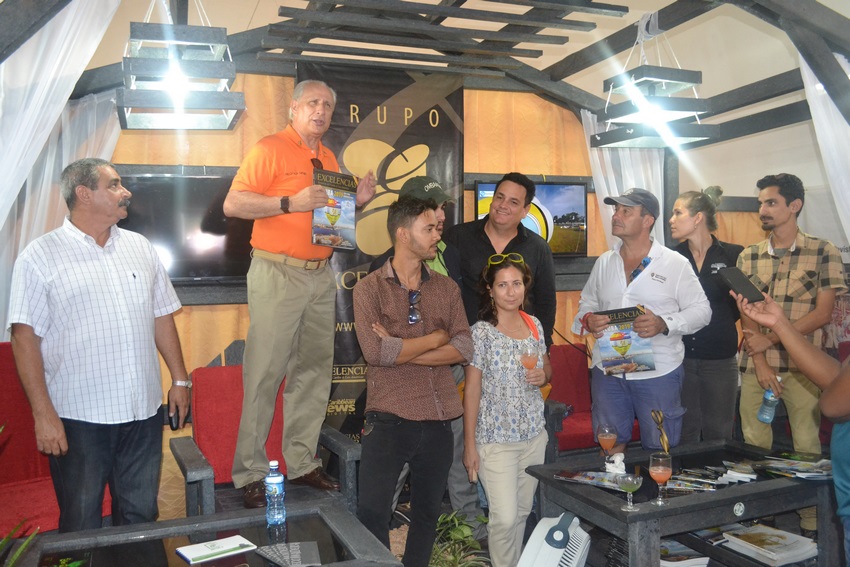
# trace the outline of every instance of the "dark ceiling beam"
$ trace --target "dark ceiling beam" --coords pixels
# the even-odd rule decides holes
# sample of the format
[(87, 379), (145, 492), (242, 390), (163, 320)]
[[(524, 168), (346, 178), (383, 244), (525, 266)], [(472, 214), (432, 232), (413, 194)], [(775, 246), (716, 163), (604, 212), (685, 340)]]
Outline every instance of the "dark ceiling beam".
[(255, 53), (244, 53), (234, 57), (236, 68), (238, 73), (273, 76), (277, 76), (296, 77), (296, 66), (294, 62), (271, 61), (260, 60)]
[(836, 59), (832, 51), (823, 37), (814, 31), (790, 21), (782, 19), (781, 22), (784, 29), (793, 43), (824, 88), (847, 123), (850, 124), (850, 79)]
[(515, 5), (549, 9), (566, 10), (603, 16), (608, 16), (621, 17), (627, 14), (629, 10), (627, 6), (608, 4), (596, 2), (590, 2), (586, 0), (489, 0), (493, 2)]
[(431, 53), (405, 52), (325, 44), (296, 42), (275, 38), (265, 38), (262, 44), (263, 48), (270, 49), (282, 49), (297, 52), (309, 51), (313, 52), (364, 57), (426, 62), (431, 63), (442, 63), (467, 67), (488, 67), (500, 69), (519, 68), (521, 63), (509, 57), (489, 58), (470, 56), (447, 55)]
[(707, 140), (684, 145), (682, 149), (687, 150), (734, 139), (806, 121), (811, 119), (810, 111), (806, 101), (799, 101), (780, 107), (757, 113), (738, 119), (734, 119), (718, 125), (718, 133)]
[(714, 96), (706, 98), (709, 110), (702, 118), (721, 114), (739, 109), (800, 90), (804, 88), (802, 77), (799, 69), (794, 69)]
[[(429, 38), (416, 38), (409, 35), (399, 36), (391, 34), (377, 34), (358, 32), (352, 32), (339, 29), (323, 28), (311, 28), (311, 33), (313, 37), (407, 47), (436, 49), (427, 43), (434, 41)], [(476, 42), (455, 42), (442, 39), (436, 47), (443, 53), (464, 53), (484, 55), (498, 55), (519, 57), (536, 58), (542, 56), (542, 50), (524, 49), (513, 48), (502, 43), (494, 43), (486, 47)], [(301, 28), (287, 22), (274, 24), (274, 28), (267, 29), (269, 36), (291, 37), (303, 32)]]
[(173, 24), (180, 25), (188, 25), (188, 0), (169, 0), (169, 7)]
[(228, 44), (230, 48), (231, 56), (235, 58), (239, 55), (249, 53), (255, 53), (262, 50), (262, 40), (266, 37), (268, 30), (266, 26), (253, 29), (228, 35)]
[(725, 3), (736, 6), (743, 11), (775, 27), (779, 28), (778, 18), (776, 13), (760, 5), (754, 0), (725, 0)]
[[(604, 101), (585, 91), (561, 81), (553, 80), (547, 75), (524, 63), (518, 71), (506, 69), (506, 76), (522, 84), (532, 87), (535, 93), (545, 100), (568, 109), (579, 117), (581, 108), (585, 108), (589, 105), (602, 107)], [(558, 9), (551, 9), (535, 7), (526, 13), (538, 18), (561, 18), (573, 12), (571, 8), (563, 6)], [(512, 32), (515, 28), (510, 24), (501, 31)], [(481, 45), (490, 45), (494, 42), (482, 41)]]
[(544, 97), (570, 109), (579, 117), (582, 108), (597, 112), (604, 108), (605, 100), (562, 81), (552, 81), (549, 75), (525, 64), (520, 70), (506, 70), (506, 76), (510, 78), (532, 87)]
[(49, 21), (71, 1), (69, 0), (8, 0), (0, 3), (0, 64), (4, 61)]
[[(493, 78), (503, 77), (505, 72), (488, 69), (414, 65), (380, 61), (368, 61), (368, 67), (373, 68), (395, 69), (410, 72), (417, 72), (430, 73), (434, 72), (469, 75), (476, 75)], [(306, 62), (320, 64), (340, 64), (345, 63), (362, 66), (365, 62), (355, 59), (349, 59), (329, 57), (318, 57), (299, 54), (259, 52), (256, 57), (262, 61), (297, 62)]]
[(122, 64), (120, 62), (84, 71), (78, 80), (70, 96), (71, 100), (79, 99), (89, 94), (97, 93), (124, 86), (124, 78)]
[(458, 7), (427, 4), (417, 2), (392, 0), (313, 0), (318, 3), (341, 4), (347, 7), (375, 10), (381, 15), (385, 12), (407, 14), (423, 14), (427, 16), (434, 16), (500, 23), (543, 29), (555, 29), (579, 31), (591, 31), (596, 28), (596, 23), (571, 20), (564, 20), (560, 18), (536, 18), (529, 14), (516, 14)]
[(792, 22), (816, 32), (819, 36), (845, 53), (850, 53), (850, 20), (817, 1), (813, 0), (751, 0), (756, 4), (774, 12), (783, 20)]
[[(352, 14), (346, 14), (342, 19), (339, 14), (314, 12), (292, 8), (280, 7), (278, 12), (280, 16), (308, 22), (316, 22), (365, 30), (372, 32), (379, 31), (395, 33), (404, 32), (425, 34), (429, 36), (457, 40), (472, 38), (485, 39), (506, 42), (522, 42), (561, 45), (567, 43), (568, 38), (563, 36), (526, 33), (517, 34), (507, 33), (500, 31), (486, 31), (463, 28), (447, 28), (426, 23), (394, 19), (382, 19)], [(271, 24), (269, 28), (273, 29), (277, 24)]]
[[(607, 59), (632, 47), (635, 43), (637, 35), (637, 22), (619, 31), (612, 34), (606, 38), (568, 56), (544, 70), (554, 80), (561, 80)], [(723, 4), (723, 2), (711, 0), (679, 0), (659, 10), (659, 26), (666, 31), (674, 28), (706, 13)]]

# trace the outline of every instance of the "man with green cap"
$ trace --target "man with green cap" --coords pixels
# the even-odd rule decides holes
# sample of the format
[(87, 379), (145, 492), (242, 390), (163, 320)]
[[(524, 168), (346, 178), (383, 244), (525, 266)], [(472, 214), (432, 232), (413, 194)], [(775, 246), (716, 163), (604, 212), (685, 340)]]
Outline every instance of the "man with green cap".
[[(404, 183), (399, 193), (399, 197), (411, 197), (423, 200), (432, 199), (439, 205), (436, 210), (437, 224), (436, 231), (442, 236), (446, 216), (445, 211), (446, 205), (454, 200), (442, 187), (439, 182), (430, 177), (424, 176), (417, 176), (409, 179)], [(434, 259), (425, 261), (429, 268), (452, 279), (460, 285), (461, 279), (460, 256), (455, 248), (441, 240), (437, 245), (437, 254)], [(369, 273), (379, 269), (393, 253), (393, 248), (391, 248), (378, 257), (370, 264)]]
[[(478, 522), (477, 518), (484, 515), (479, 503), (477, 486), (469, 483), (467, 473), (463, 465), (463, 428), (462, 417), (452, 421), (452, 429), (454, 437), (454, 454), (448, 480), (448, 489), (452, 507), (465, 515), (468, 521), (476, 527), (475, 536), (477, 540), (486, 537), (486, 527)], [(399, 197), (411, 197), (423, 200), (432, 199), (437, 203), (436, 215), (437, 223), (436, 230), (442, 236), (446, 216), (445, 209), (447, 204), (455, 199), (442, 188), (439, 182), (428, 176), (417, 176), (407, 180), (400, 189)], [(462, 277), (460, 254), (454, 246), (441, 240), (437, 244), (437, 254), (434, 259), (425, 261), (429, 268), (449, 277), (461, 287)], [(391, 247), (387, 252), (376, 258), (369, 267), (369, 273), (379, 269), (394, 254)], [(409, 470), (406, 466), (400, 476), (395, 498), (396, 503)], [(452, 369), (457, 384), (464, 380), (462, 365), (455, 365)], [(401, 513), (406, 515), (410, 513), (399, 507)]]

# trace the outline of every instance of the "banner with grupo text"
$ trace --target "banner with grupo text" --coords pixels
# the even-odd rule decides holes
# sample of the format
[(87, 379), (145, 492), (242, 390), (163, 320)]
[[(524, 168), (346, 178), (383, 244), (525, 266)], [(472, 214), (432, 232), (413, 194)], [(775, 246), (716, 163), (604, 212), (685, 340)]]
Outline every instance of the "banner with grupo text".
[(463, 100), (462, 77), (445, 74), (377, 69), (352, 65), (323, 65), (298, 63), (297, 80), (311, 79), (324, 81), (337, 92), (337, 101), (330, 128), (323, 138), (323, 143), (335, 152), (342, 171), (362, 178), (371, 169), (376, 175), (378, 184), (375, 197), (356, 214), (356, 251), (336, 250), (331, 259), (337, 282), (335, 354), (332, 389), (327, 411), (327, 423), (358, 440), (365, 406), (366, 368), (355, 334), (351, 289), (367, 272), (372, 259), (392, 246), (386, 228), (386, 212), (406, 180), (413, 176), (427, 175), (437, 180), (457, 201), (447, 207), (446, 227), (462, 220), (463, 184)]

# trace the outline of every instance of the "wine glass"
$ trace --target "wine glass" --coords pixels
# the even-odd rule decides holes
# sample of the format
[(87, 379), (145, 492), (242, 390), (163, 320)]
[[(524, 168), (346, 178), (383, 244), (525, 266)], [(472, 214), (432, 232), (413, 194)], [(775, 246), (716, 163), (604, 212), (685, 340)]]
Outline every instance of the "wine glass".
[(642, 484), (643, 476), (632, 474), (621, 474), (616, 479), (619, 488), (627, 493), (627, 504), (621, 507), (621, 510), (629, 512), (639, 510), (639, 508), (633, 504), (633, 493), (639, 489)]
[(651, 502), (652, 505), (661, 506), (667, 505), (667, 501), (663, 497), (666, 483), (672, 475), (672, 466), (670, 453), (664, 452), (650, 454), (649, 471), (650, 475), (659, 486), (658, 498)]
[(609, 451), (616, 445), (617, 439), (617, 433), (614, 427), (606, 423), (600, 423), (597, 427), (596, 432), (597, 440), (605, 455), (607, 461), (609, 457)]
[(537, 366), (539, 353), (538, 352), (538, 345), (534, 344), (529, 341), (525, 341), (520, 348), (520, 352), (518, 356), (520, 362), (525, 369), (529, 370), (533, 369)]

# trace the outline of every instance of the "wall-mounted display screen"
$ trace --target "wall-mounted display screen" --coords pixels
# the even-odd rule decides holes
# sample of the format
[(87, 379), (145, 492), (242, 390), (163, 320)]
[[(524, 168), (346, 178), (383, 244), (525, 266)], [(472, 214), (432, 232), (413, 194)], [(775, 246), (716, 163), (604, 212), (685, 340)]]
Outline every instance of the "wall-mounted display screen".
[(224, 217), (222, 206), (233, 177), (227, 176), (127, 175), (122, 178), (122, 184), (133, 193), (127, 218), (119, 222), (118, 226), (144, 235), (155, 247), (172, 280), (181, 283), (243, 283), (250, 263), (250, 239), (253, 221)]
[[(536, 192), (528, 213), (522, 222), (527, 228), (544, 238), (549, 244), (553, 254), (562, 255), (587, 256), (587, 185), (583, 183), (559, 183), (541, 182), (536, 184)], [(477, 181), (475, 187), (476, 218), (482, 218), (488, 214), (496, 186), (496, 182), (485, 182)]]

